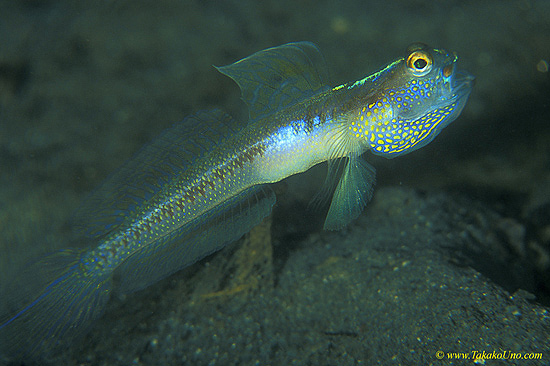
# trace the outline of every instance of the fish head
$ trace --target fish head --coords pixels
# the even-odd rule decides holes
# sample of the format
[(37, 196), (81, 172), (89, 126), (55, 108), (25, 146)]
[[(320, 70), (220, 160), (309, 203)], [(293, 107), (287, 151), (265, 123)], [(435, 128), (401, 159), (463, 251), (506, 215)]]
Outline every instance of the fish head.
[(456, 54), (439, 49), (431, 48), (419, 42), (408, 46), (405, 58), (399, 59), (380, 73), (378, 88), (374, 98), (362, 112), (366, 122), (367, 140), (373, 153), (390, 158), (406, 154), (422, 147), (432, 141), (439, 132), (458, 117), (465, 105), (474, 84), (474, 77), (467, 72), (457, 70), (456, 65), (458, 58)]

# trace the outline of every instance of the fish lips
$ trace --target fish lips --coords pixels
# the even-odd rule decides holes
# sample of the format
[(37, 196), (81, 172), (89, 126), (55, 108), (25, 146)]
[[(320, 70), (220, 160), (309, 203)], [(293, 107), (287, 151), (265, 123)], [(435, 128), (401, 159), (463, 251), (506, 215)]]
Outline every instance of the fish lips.
[(452, 78), (450, 84), (453, 95), (458, 99), (469, 95), (472, 89), (475, 84), (475, 77), (471, 74), (463, 70), (453, 71)]

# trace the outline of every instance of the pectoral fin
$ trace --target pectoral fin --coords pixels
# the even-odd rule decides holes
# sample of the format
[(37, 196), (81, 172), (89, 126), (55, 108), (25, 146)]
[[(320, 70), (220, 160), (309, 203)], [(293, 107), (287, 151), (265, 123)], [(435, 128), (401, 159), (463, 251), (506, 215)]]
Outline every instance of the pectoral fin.
[(367, 203), (372, 198), (375, 181), (375, 169), (359, 156), (349, 157), (337, 187), (334, 193), (324, 226), (325, 230), (337, 230), (342, 228), (358, 217)]

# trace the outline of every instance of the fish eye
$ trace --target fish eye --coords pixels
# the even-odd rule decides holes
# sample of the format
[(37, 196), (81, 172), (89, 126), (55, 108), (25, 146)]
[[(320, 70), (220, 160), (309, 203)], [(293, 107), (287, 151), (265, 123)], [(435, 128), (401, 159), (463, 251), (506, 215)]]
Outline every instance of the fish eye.
[(433, 63), (431, 55), (427, 52), (423, 50), (418, 50), (411, 52), (407, 59), (407, 66), (412, 72), (416, 76), (422, 76), (430, 72), (432, 68), (432, 63)]

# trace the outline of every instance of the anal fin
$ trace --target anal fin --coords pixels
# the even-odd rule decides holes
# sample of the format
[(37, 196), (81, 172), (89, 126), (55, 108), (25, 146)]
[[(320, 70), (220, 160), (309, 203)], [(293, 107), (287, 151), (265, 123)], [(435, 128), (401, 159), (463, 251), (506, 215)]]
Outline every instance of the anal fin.
[(216, 208), (204, 216), (181, 228), (177, 232), (141, 249), (134, 253), (119, 266), (116, 271), (120, 292), (127, 293), (142, 289), (177, 271), (190, 265), (230, 243), (234, 242), (269, 215), (275, 202), (275, 193), (267, 186), (250, 188)]

